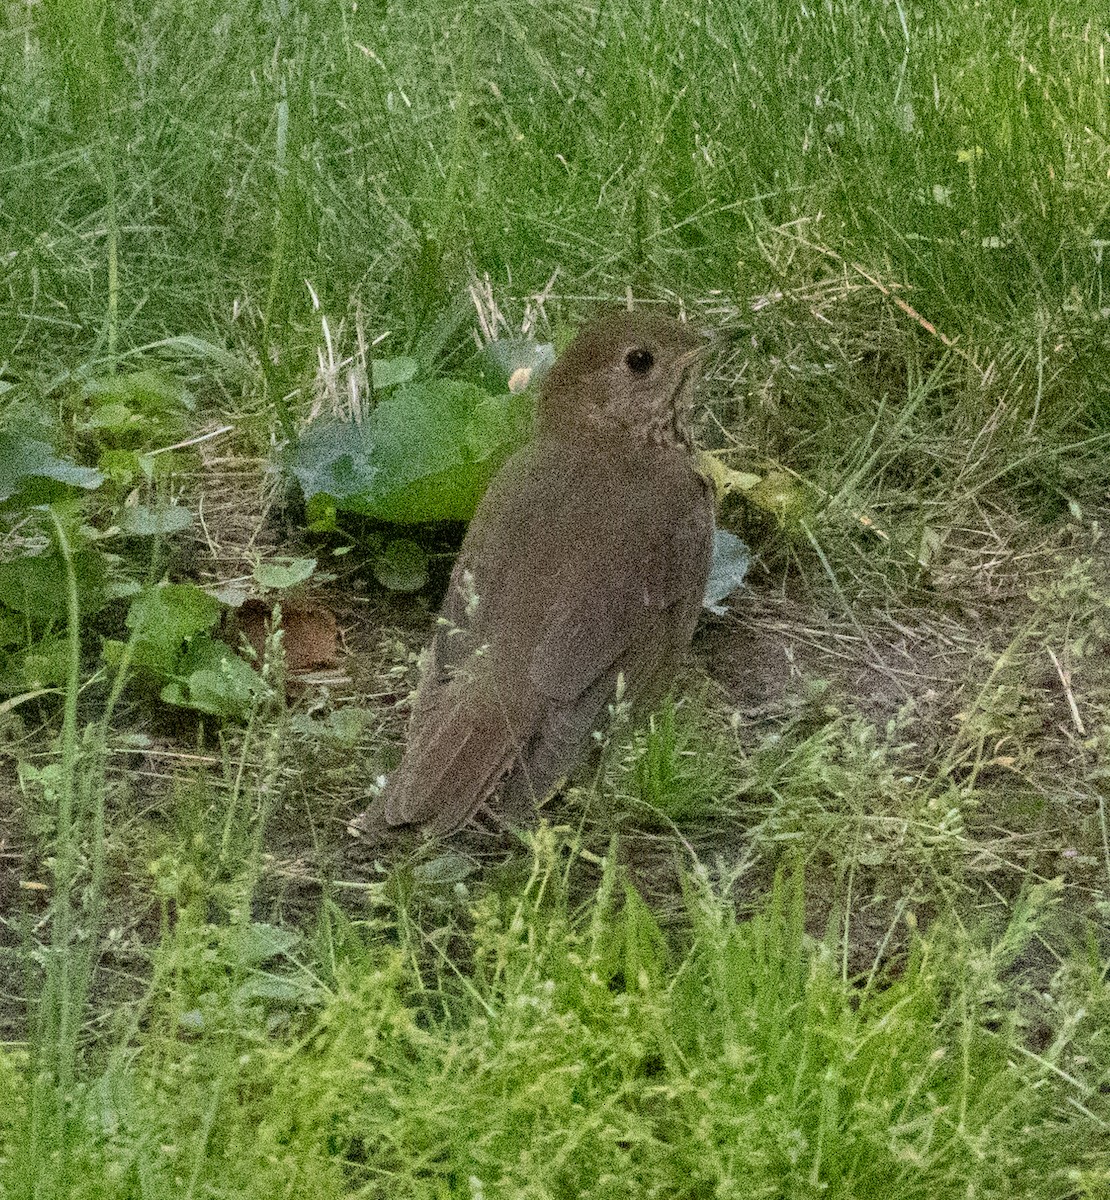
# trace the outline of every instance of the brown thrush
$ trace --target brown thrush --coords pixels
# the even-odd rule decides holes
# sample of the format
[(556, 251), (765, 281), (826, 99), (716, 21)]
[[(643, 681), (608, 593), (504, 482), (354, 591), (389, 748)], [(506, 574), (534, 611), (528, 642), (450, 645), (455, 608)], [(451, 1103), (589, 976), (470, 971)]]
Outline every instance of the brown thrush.
[(693, 384), (705, 343), (674, 320), (658, 314), (613, 313), (584, 328), (553, 367), (541, 387), (534, 439), (503, 465), (472, 519), (451, 578), (419, 691), (405, 755), (379, 798), (352, 823), (352, 832), (377, 841), (395, 826), (418, 825), (431, 835), (449, 834), (484, 806), (511, 822), (524, 821), (583, 758), (593, 732), (605, 717), (621, 676), (634, 711), (648, 707), (664, 692), (692, 636), (707, 578), (714, 534), (711, 489), (697, 472), (688, 424)]

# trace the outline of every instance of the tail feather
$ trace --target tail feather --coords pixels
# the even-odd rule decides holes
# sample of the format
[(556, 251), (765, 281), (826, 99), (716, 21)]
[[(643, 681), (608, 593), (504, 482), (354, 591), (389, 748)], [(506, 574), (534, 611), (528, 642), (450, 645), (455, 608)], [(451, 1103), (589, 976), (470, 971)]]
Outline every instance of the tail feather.
[(406, 756), (383, 792), (383, 815), (388, 825), (420, 824), (429, 835), (440, 836), (453, 831), (466, 822), (491, 794), (519, 756), (519, 744), (503, 713), (476, 713), (472, 707), (458, 703), (450, 713), (437, 713), (435, 719), (414, 730)]

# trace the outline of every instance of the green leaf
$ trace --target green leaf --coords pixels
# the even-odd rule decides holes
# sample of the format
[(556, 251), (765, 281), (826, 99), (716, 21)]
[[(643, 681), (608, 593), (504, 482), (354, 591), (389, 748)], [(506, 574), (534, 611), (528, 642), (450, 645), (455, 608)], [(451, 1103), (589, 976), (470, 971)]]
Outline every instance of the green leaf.
[(338, 531), (338, 512), (336, 504), (329, 494), (319, 493), (306, 503), (306, 526), (310, 531), (318, 533), (329, 533)]
[(382, 553), (374, 559), (373, 570), (376, 580), (390, 590), (404, 592), (417, 591), (428, 582), (428, 555), (418, 544), (408, 539), (399, 538), (389, 542)]
[(419, 864), (413, 870), (413, 878), (423, 884), (434, 886), (452, 886), (463, 881), (475, 872), (476, 866), (473, 860), (463, 855), (449, 851), (430, 860)]
[[(0, 607), (20, 613), (31, 629), (42, 629), (53, 623), (64, 622), (66, 609), (67, 574), (64, 560), (55, 550), (37, 555), (25, 555), (0, 564)], [(79, 607), (82, 615), (89, 615), (99, 610), (106, 601), (107, 564), (103, 555), (87, 546), (70, 555), (76, 579)]]
[(309, 578), (317, 567), (317, 560), (313, 558), (295, 558), (281, 556), (259, 562), (252, 572), (254, 580), (264, 589), (286, 589), (294, 586)]
[(401, 386), (380, 403), (362, 425), (332, 422), (313, 426), (294, 448), (287, 467), (300, 484), (310, 508), (321, 493), (341, 508), (374, 518), (405, 523), (470, 518), (491, 477), (510, 452), (527, 438), (532, 407), (530, 399), (504, 394), (494, 397), (471, 384), (450, 379)]
[(223, 371), (240, 376), (248, 374), (248, 368), (243, 358), (215, 343), (192, 335), (177, 335), (152, 344), (148, 349), (165, 349), (184, 358), (198, 359), (205, 362), (214, 364)]
[(98, 441), (134, 448), (143, 442), (175, 437), (182, 431), (184, 414), (195, 407), (193, 399), (177, 380), (152, 370), (145, 370), (126, 375), (116, 375), (88, 381), (83, 391), (90, 406), (80, 425), (97, 436)]
[(13, 612), (0, 608), (0, 649), (19, 646), (26, 640), (26, 623), (23, 617)]
[(193, 638), (176, 677), (163, 688), (160, 694), (162, 700), (180, 707), (186, 707), (222, 718), (245, 719), (257, 702), (268, 694), (269, 689), (260, 676), (225, 644), (202, 634)]
[(318, 995), (317, 991), (305, 977), (301, 976), (294, 977), (282, 976), (257, 971), (251, 973), (233, 993), (236, 1003), (264, 1002), (269, 1001), (278, 1004), (288, 1005), (300, 1003), (310, 1004)]
[(262, 922), (251, 922), (246, 925), (236, 926), (230, 933), (229, 946), (239, 966), (248, 967), (260, 966), (270, 959), (287, 956), (296, 948), (300, 939), (297, 933), (290, 929)]
[(723, 615), (727, 610), (721, 602), (744, 583), (751, 561), (751, 552), (747, 545), (738, 537), (727, 530), (717, 529), (714, 535), (713, 557), (703, 599), (703, 605), (716, 615)]
[(192, 397), (177, 380), (154, 370), (144, 370), (127, 374), (119, 374), (88, 381), (84, 389), (85, 394), (92, 402), (96, 411), (101, 412), (109, 406), (117, 405), (133, 413), (142, 413), (149, 416), (160, 416), (180, 413), (182, 409), (191, 410), (195, 407)]
[(83, 424), (86, 429), (109, 431), (115, 433), (132, 432), (138, 426), (147, 424), (145, 418), (140, 414), (134, 412), (124, 404), (117, 402), (110, 402), (98, 407)]
[(245, 581), (239, 580), (235, 580), (219, 585), (210, 585), (206, 590), (226, 608), (239, 609), (251, 597), (251, 589)]
[(397, 358), (377, 359), (372, 360), (372, 377), (373, 387), (376, 392), (407, 382), (415, 377), (418, 367), (417, 361), (410, 357), (395, 357)]
[[(475, 463), (483, 463), (494, 456), (497, 467), (515, 449), (530, 437), (533, 406), (530, 399), (508, 394), (492, 395), (484, 394), (477, 400), (472, 414), (464, 428), (465, 443)], [(486, 483), (492, 475), (494, 468), (486, 475)]]
[(221, 608), (220, 603), (194, 584), (163, 584), (144, 591), (132, 602), (126, 622), (137, 638), (135, 664), (165, 676), (178, 674), (191, 640), (197, 635), (208, 631), (219, 619)]
[(152, 509), (143, 505), (123, 506), (117, 517), (116, 523), (122, 533), (134, 536), (145, 536), (166, 535), (178, 532), (191, 527), (194, 519), (190, 509), (182, 505), (163, 505)]
[(783, 471), (772, 471), (764, 475), (758, 484), (751, 488), (746, 493), (749, 499), (756, 507), (785, 521), (796, 520), (805, 514), (809, 498), (804, 485), (796, 478)]
[(294, 449), (287, 468), (301, 486), (310, 514), (326, 512), (347, 498), (371, 494), (379, 469), (368, 461), (369, 449), (366, 443), (364, 427), (348, 422), (317, 421), (301, 436)]
[(0, 694), (12, 694), (63, 685), (68, 675), (69, 649), (68, 638), (64, 635), (50, 636), (11, 653), (0, 652)]
[(556, 359), (553, 345), (523, 338), (502, 338), (486, 344), (474, 359), (474, 373), (477, 380), (489, 392), (507, 391), (516, 394), (536, 385)]
[[(36, 482), (46, 480), (88, 490), (97, 489), (104, 481), (104, 476), (98, 471), (57, 457), (50, 445), (18, 433), (0, 432), (0, 502), (6, 501), (20, 492), (24, 492)], [(46, 502), (41, 488), (32, 496), (23, 495), (20, 501), (34, 504)]]
[(105, 592), (107, 600), (128, 599), (139, 593), (141, 586), (136, 580), (123, 576), (117, 576), (109, 579), (106, 585)]
[(159, 465), (163, 463), (162, 474), (168, 469), (171, 456), (166, 455), (155, 457), (141, 453), (135, 450), (107, 448), (101, 451), (98, 460), (98, 466), (112, 482), (122, 489), (129, 488), (135, 480), (142, 478), (151, 479)]

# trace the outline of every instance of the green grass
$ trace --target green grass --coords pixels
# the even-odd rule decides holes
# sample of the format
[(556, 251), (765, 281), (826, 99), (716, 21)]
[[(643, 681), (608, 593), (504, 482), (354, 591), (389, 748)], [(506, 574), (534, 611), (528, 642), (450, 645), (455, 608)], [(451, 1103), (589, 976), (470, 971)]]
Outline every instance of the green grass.
[[(780, 469), (795, 489), (790, 513), (735, 501), (723, 511), (760, 553), (759, 596), (791, 603), (789, 666), (809, 687), (792, 710), (750, 714), (737, 697), (777, 647), (775, 614), (738, 651), (733, 674), (664, 711), (570, 808), (571, 824), (476, 870), (466, 848), (419, 852), (389, 872), (350, 869), (337, 831), (389, 758), (417, 635), (393, 630), (399, 609), (354, 604), (369, 676), (349, 703), (316, 695), (290, 718), (259, 705), (244, 730), (175, 729), (160, 709), (121, 690), (129, 650), (92, 682), (74, 555), (112, 520), (93, 505), (4, 515), (3, 558), (53, 543), (67, 569), (53, 651), (64, 665), (64, 699), (28, 694), (0, 706), (0, 1008), (12, 1042), (0, 1049), (0, 1194), (6, 1198), (288, 1196), (1110, 1197), (1110, 907), (1108, 804), (1110, 584), (1103, 565), (1110, 428), (1110, 25), (1099, 5), (714, 3), (496, 0), (468, 5), (44, 0), (6, 5), (0, 18), (0, 418), (51, 424), (59, 451), (80, 458), (112, 444), (80, 426), (86, 386), (141, 367), (170, 377), (149, 420), (164, 447), (211, 423), (236, 426), (225, 452), (254, 471), (243, 494), (205, 496), (203, 550), (149, 556), (177, 579), (240, 573), (256, 546), (228, 510), (258, 505), (259, 457), (290, 436), (366, 339), (450, 371), (472, 347), (468, 284), (482, 280), (513, 323), (557, 271), (539, 329), (559, 340), (596, 299), (667, 300), (724, 332), (700, 437), (742, 467)], [(193, 496), (205, 483), (165, 459), (148, 482), (133, 463), (121, 489)], [(837, 669), (865, 668), (847, 703)], [(933, 712), (916, 679), (943, 693)]]
[[(872, 979), (859, 991), (842, 978), (833, 954), (804, 936), (801, 877), (778, 876), (761, 912), (743, 925), (704, 876), (690, 880), (687, 946), (670, 949), (653, 917), (608, 862), (597, 895), (580, 911), (569, 911), (561, 855), (551, 838), (540, 838), (525, 886), (458, 905), (455, 918), (468, 928), (471, 962), (465, 974), (429, 943), (420, 971), (406, 952), (325, 907), (313, 943), (259, 925), (194, 922), (186, 913), (157, 949), (140, 1028), (94, 1059), (72, 1092), (53, 1152), (27, 1162), (18, 1130), (33, 1102), (12, 1058), (0, 1120), (9, 1147), (0, 1165), (6, 1195), (90, 1197), (185, 1195), (425, 1196), (495, 1194), (542, 1196), (896, 1196), (1097, 1195), (1098, 1168), (1085, 1168), (1096, 1191), (1073, 1190), (1104, 1131), (1087, 1108), (1090, 1089), (1061, 1069), (1080, 1043), (1100, 1034), (1089, 1004), (1107, 1010), (1106, 980), (1078, 980), (1060, 1002), (1069, 1032), (1041, 1054), (1014, 1054), (1016, 1015), (999, 1008), (998, 967), (1027, 943), (1038, 923), (1038, 903), (1022, 905), (987, 956), (954, 929), (919, 938), (898, 978)], [(1068, 1146), (1056, 1141), (1066, 1121)]]
[(666, 2), (557, 9), (500, 1), (446, 11), (439, 5), (321, 5), (308, 12), (230, 4), (170, 8), (53, 1), (36, 9), (11, 6), (1, 46), (5, 137), (0, 145), (7, 288), (17, 302), (6, 318), (29, 352), (67, 337), (87, 351), (91, 335), (125, 349), (181, 330), (213, 331), (256, 350), (263, 371), (280, 343), (279, 373), (295, 379), (316, 328), (306, 279), (333, 316), (358, 295), (371, 318), (412, 340), (454, 300), (472, 269), (523, 292), (540, 287), (558, 266), (571, 292), (665, 287), (694, 299), (715, 287), (736, 298), (841, 272), (843, 260), (907, 289), (909, 303), (953, 337), (1010, 327), (1027, 344), (1065, 330), (1081, 341), (1107, 302), (1102, 247), (1110, 232), (1105, 186), (1108, 130), (1104, 24), (1081, 4), (1025, 13), (997, 3), (918, 10), (832, 3), (811, 8), (768, 2), (740, 8)]

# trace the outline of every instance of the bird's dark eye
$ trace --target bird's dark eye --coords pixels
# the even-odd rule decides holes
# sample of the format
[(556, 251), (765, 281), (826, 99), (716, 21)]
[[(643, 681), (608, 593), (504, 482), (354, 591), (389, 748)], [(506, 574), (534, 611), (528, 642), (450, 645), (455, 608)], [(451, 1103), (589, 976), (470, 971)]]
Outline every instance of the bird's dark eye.
[(634, 374), (641, 375), (646, 374), (652, 367), (654, 363), (654, 356), (649, 350), (641, 348), (633, 348), (626, 353), (625, 363)]

